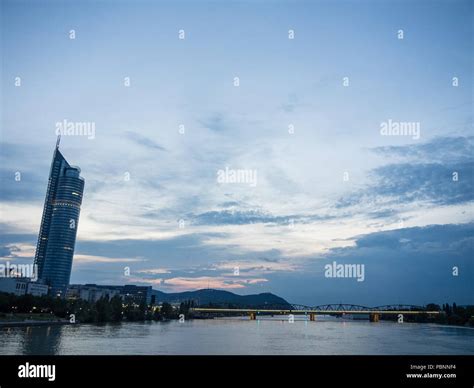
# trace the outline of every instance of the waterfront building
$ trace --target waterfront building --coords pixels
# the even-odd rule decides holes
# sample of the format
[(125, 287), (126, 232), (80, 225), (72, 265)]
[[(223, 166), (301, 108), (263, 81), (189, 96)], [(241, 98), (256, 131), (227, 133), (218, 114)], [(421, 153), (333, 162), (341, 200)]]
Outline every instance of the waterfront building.
[(64, 297), (70, 280), (80, 209), (82, 201), (84, 186), (84, 180), (80, 175), (80, 169), (70, 165), (59, 150), (59, 136), (52, 160), (42, 218), (36, 250), (35, 261), (38, 271), (39, 282), (46, 284), (50, 287), (50, 295)]
[(48, 291), (48, 286), (37, 282), (32, 282), (31, 279), (23, 277), (0, 277), (0, 292), (10, 293), (19, 296), (29, 294), (36, 296), (40, 296), (47, 295)]
[(110, 300), (113, 296), (118, 295), (123, 299), (124, 303), (128, 303), (139, 304), (144, 302), (148, 305), (153, 302), (152, 290), (152, 286), (122, 285), (104, 285), (88, 284), (82, 285), (77, 284), (68, 286), (67, 297), (69, 299), (82, 299), (91, 302), (95, 302), (102, 297), (108, 297)]

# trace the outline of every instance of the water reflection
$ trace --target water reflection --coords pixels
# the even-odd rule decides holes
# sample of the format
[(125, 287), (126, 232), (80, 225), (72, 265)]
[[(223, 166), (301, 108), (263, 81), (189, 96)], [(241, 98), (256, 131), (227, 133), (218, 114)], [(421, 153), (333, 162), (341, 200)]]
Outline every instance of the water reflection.
[(293, 324), (283, 320), (260, 319), (255, 321), (237, 319), (233, 320), (218, 320), (156, 323), (156, 322), (97, 325), (81, 325), (51, 326), (20, 328), (7, 328), (0, 330), (0, 354), (46, 355), (89, 354), (268, 354), (474, 354), (474, 329), (423, 324), (370, 323), (357, 321), (347, 322), (322, 319), (316, 322), (300, 321), (296, 320)]
[(63, 326), (57, 325), (52, 326), (46, 326), (29, 327), (22, 329), (21, 342), (21, 354), (42, 355), (52, 355), (57, 354), (61, 344)]

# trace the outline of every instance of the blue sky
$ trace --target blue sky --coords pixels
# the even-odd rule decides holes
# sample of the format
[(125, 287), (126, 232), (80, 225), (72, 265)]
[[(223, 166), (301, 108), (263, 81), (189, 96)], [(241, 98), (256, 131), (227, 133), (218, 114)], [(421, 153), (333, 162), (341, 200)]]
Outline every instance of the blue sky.
[[(95, 124), (95, 136), (63, 136), (60, 149), (71, 164), (80, 166), (86, 182), (71, 282), (148, 284), (165, 292), (209, 287), (227, 289), (240, 294), (271, 291), (295, 303), (317, 304), (338, 302), (364, 304), (450, 302), (473, 303), (473, 196), (474, 138), (472, 123), (473, 8), (470, 1), (350, 1), (328, 2), (276, 1), (239, 2), (57, 1), (44, 2), (1, 1), (2, 62), (0, 232), (0, 260), (32, 262), (58, 121), (87, 122)], [(365, 265), (366, 280), (325, 278), (324, 265), (333, 262)], [(215, 174), (224, 168), (257, 171), (257, 183), (218, 183)], [(381, 136), (381, 122), (419, 123), (420, 136)], [(459, 266), (459, 276), (452, 276), (452, 267)], [(130, 267), (130, 276), (123, 276), (125, 266)], [(294, 39), (288, 39), (288, 30), (294, 30)], [(184, 30), (185, 39), (179, 39), (179, 30)]]

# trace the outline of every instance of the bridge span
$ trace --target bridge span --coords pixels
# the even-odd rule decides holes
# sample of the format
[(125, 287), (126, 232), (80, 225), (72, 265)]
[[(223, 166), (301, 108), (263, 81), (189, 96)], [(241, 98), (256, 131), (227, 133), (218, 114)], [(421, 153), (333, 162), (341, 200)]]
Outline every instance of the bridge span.
[(315, 321), (317, 315), (333, 315), (342, 316), (348, 314), (350, 315), (359, 314), (369, 315), (369, 319), (374, 322), (378, 322), (382, 315), (437, 315), (443, 312), (438, 311), (427, 311), (424, 307), (411, 305), (388, 305), (373, 307), (369, 307), (357, 305), (341, 304), (334, 304), (330, 305), (321, 305), (312, 307), (300, 305), (291, 305), (284, 308), (265, 308), (261, 309), (253, 308), (239, 308), (197, 307), (189, 309), (195, 312), (213, 314), (236, 314), (238, 315), (247, 314), (251, 320), (255, 320), (258, 315), (305, 315), (309, 316), (310, 321)]

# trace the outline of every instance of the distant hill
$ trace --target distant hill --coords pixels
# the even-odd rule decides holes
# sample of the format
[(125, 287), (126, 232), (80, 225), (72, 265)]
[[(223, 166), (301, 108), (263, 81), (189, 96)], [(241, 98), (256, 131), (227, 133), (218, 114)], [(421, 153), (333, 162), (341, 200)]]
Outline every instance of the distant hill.
[(286, 300), (271, 293), (265, 293), (250, 295), (238, 295), (228, 291), (209, 289), (201, 289), (201, 290), (177, 293), (165, 293), (154, 289), (152, 295), (155, 295), (155, 299), (156, 303), (164, 302), (173, 303), (179, 303), (187, 301), (194, 301), (196, 305), (203, 306), (235, 307), (268, 308), (273, 307), (286, 308), (290, 308), (290, 304)]

